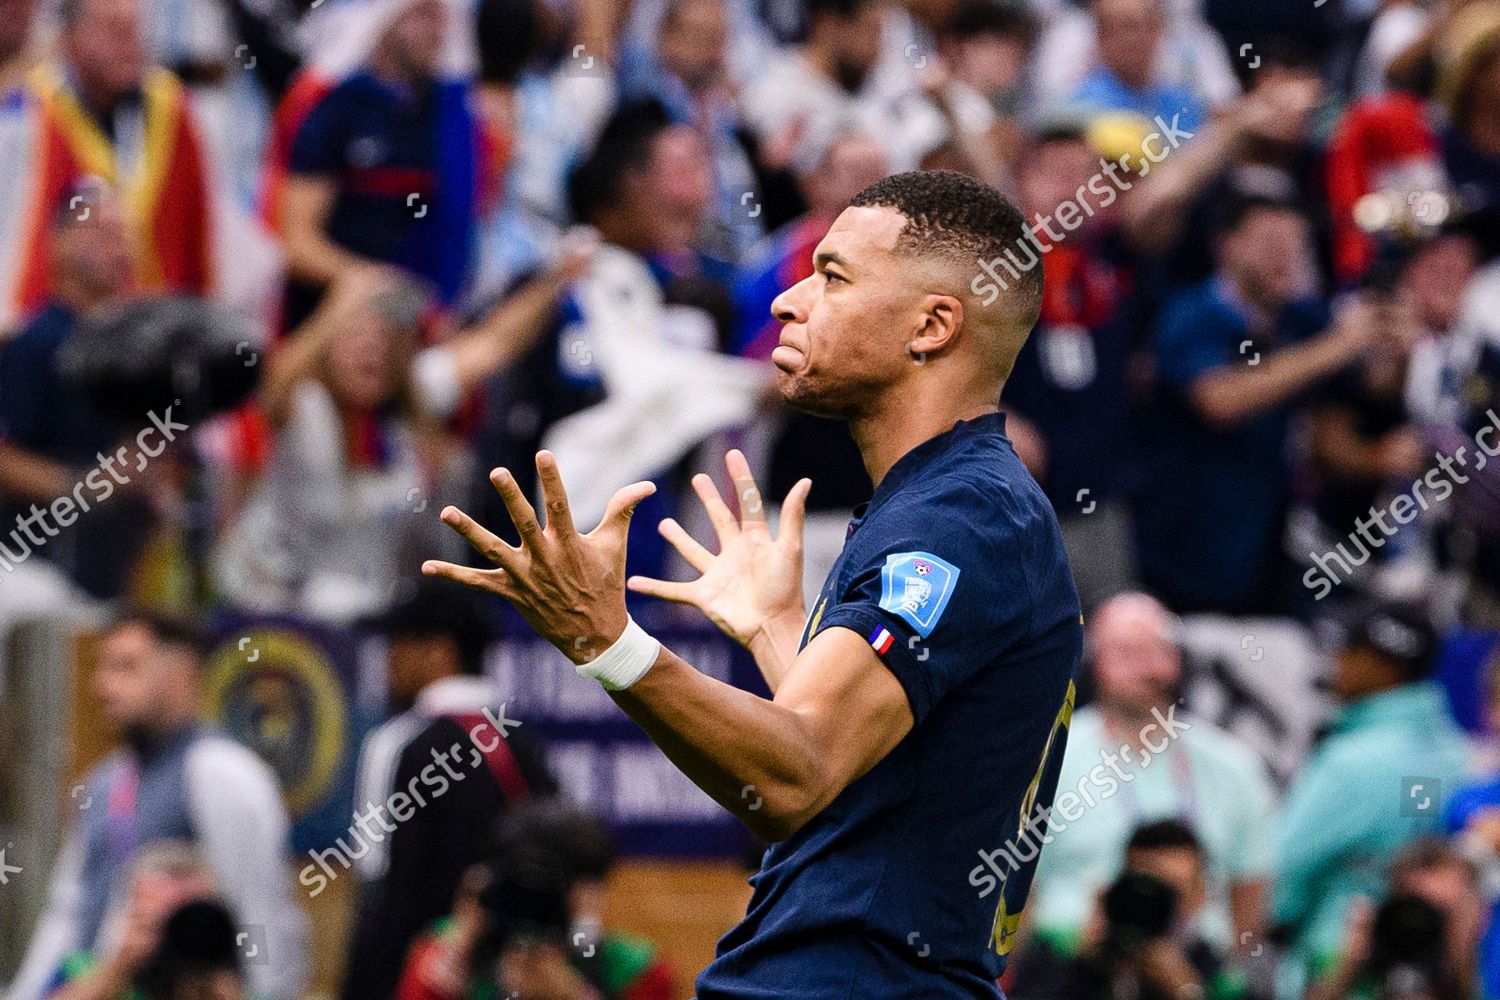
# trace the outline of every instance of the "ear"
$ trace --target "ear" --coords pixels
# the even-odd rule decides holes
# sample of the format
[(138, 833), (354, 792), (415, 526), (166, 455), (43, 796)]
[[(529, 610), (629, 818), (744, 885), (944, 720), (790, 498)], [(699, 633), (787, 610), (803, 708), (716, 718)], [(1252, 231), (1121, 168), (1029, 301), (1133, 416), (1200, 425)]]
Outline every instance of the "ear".
[(908, 352), (914, 356), (923, 356), (941, 351), (956, 343), (964, 320), (964, 304), (955, 295), (931, 294), (924, 298), (915, 335), (908, 345)]

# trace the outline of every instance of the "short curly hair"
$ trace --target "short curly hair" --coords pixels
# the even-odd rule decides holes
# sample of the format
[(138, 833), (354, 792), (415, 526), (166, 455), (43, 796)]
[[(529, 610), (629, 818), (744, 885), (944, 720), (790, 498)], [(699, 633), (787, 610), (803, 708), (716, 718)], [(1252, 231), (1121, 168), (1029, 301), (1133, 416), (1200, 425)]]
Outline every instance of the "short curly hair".
[[(1019, 209), (995, 188), (956, 171), (909, 171), (891, 175), (865, 188), (851, 200), (850, 207), (890, 207), (907, 218), (893, 251), (899, 257), (934, 257), (972, 268), (978, 278), (981, 263), (1030, 244), (1031, 234)], [(1040, 308), (1043, 280), (1041, 267), (1021, 270), (1009, 293), (1018, 327), (1028, 330), (1035, 324)]]

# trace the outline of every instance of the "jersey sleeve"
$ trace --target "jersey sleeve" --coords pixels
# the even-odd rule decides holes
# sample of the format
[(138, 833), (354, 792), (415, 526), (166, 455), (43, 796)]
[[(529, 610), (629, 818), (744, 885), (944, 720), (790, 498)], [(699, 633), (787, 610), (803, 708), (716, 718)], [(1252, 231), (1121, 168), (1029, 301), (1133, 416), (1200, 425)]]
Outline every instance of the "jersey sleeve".
[(291, 173), (307, 175), (329, 175), (338, 173), (344, 166), (345, 130), (337, 93), (326, 95), (308, 113), (296, 131), (290, 150), (289, 167)]
[(992, 506), (964, 487), (923, 497), (893, 510), (876, 512), (852, 538), (846, 585), (841, 588), (839, 602), (824, 612), (813, 631), (840, 626), (862, 635), (901, 683), (917, 723), (947, 694), (1024, 637), (1030, 625), (1032, 598), (1019, 531), (1013, 523), (997, 524)]

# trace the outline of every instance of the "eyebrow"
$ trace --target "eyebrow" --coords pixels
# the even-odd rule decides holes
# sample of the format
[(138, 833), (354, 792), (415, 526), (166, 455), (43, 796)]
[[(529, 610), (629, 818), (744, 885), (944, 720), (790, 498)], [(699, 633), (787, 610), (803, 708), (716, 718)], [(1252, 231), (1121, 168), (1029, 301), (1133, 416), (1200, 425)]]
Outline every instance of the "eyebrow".
[(830, 264), (835, 264), (846, 269), (850, 268), (849, 263), (839, 254), (835, 251), (820, 251), (815, 254), (814, 262), (816, 268), (823, 268)]

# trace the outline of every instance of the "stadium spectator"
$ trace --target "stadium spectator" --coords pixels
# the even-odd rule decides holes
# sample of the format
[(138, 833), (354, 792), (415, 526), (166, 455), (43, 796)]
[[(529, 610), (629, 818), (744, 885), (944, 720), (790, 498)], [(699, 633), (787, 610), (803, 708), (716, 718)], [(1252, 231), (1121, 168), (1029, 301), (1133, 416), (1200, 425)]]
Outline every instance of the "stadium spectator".
[[(116, 597), (124, 590), (154, 520), (138, 477), (133, 487), (119, 477), (95, 479), (111, 488), (107, 491), (89, 488), (97, 507), (49, 537), (31, 530), (36, 519), (28, 511), (70, 496), (91, 474), (110, 468), (117, 448), (133, 432), (70, 386), (61, 375), (59, 357), (83, 320), (119, 303), (130, 280), (131, 265), (123, 206), (102, 184), (71, 188), (84, 194), (63, 194), (54, 205), (49, 222), (53, 280), (49, 299), (0, 354), (0, 524), (11, 530), (0, 542), (0, 551), (19, 588), (5, 595), (12, 606), (27, 596), (39, 607), (69, 592), (68, 580), (93, 596)], [(89, 211), (76, 207), (75, 197), (88, 201)]]
[(1392, 864), (1389, 882), (1390, 895), (1377, 907), (1372, 899), (1357, 897), (1351, 903), (1348, 922), (1338, 959), (1326, 977), (1314, 984), (1307, 994), (1308, 1000), (1335, 1000), (1355, 996), (1429, 996), (1441, 1000), (1454, 1000), (1491, 995), (1479, 979), (1480, 944), (1488, 921), (1477, 867), (1445, 841), (1435, 837), (1418, 840), (1406, 847)]
[(0, 97), (7, 97), (24, 84), (25, 76), (39, 60), (38, 34), (34, 31), (36, 0), (7, 0), (0, 8)]
[[(950, 136), (956, 135), (970, 141), (964, 150), (972, 151), (978, 142), (988, 139), (988, 145), (970, 153), (971, 161), (984, 162), (987, 152), (998, 161), (989, 165), (994, 174), (985, 178), (1008, 191), (1014, 186), (1013, 171), (1029, 135), (1021, 122), (1029, 62), (1036, 40), (1036, 24), (1027, 9), (1019, 3), (991, 0), (961, 0), (953, 5), (952, 13), (937, 27), (936, 40), (940, 64), (946, 66), (960, 95), (965, 89), (987, 105), (994, 117), (987, 135), (979, 136), (967, 129), (950, 127)], [(947, 88), (938, 88), (933, 98), (940, 101)], [(964, 113), (950, 105), (943, 109), (953, 115)], [(926, 83), (940, 83), (941, 77)]]
[(565, 186), (569, 170), (587, 155), (617, 101), (615, 79), (589, 33), (589, 6), (579, 12), (580, 22), (575, 26), (546, 4), (523, 0), (481, 0), (475, 13), (480, 62), (478, 93), (481, 114), (507, 139), (502, 195), (479, 222), (475, 301), (499, 294), (555, 257), (570, 219)]
[(1458, 369), (1475, 345), (1458, 343), (1466, 338), (1455, 336), (1463, 308), (1466, 289), (1470, 288), (1484, 257), (1481, 243), (1473, 229), (1453, 224), (1418, 244), (1412, 251), (1402, 273), (1401, 291), (1409, 298), (1416, 312), (1418, 335), (1412, 351), (1406, 403), (1414, 421), (1431, 432), (1439, 425), (1460, 423), (1466, 402), (1457, 388), (1468, 377)]
[(1482, 214), (1486, 228), (1493, 229), (1495, 213), (1500, 210), (1500, 113), (1495, 112), (1500, 86), (1500, 3), (1480, 0), (1446, 10), (1425, 39), (1412, 48), (1422, 56), (1420, 75), (1433, 78), (1432, 95), (1442, 106), (1441, 124), (1435, 128), (1423, 90), (1413, 85), (1352, 105), (1345, 112), (1329, 142), (1327, 181), (1332, 222), (1339, 241), (1335, 248), (1337, 273), (1345, 282), (1359, 276), (1375, 257), (1376, 241), (1357, 227), (1354, 211), (1362, 197), (1374, 193), (1394, 199), (1393, 221), (1400, 223), (1407, 214), (1418, 214), (1405, 225), (1426, 223), (1429, 213), (1445, 216), (1454, 208)]
[(365, 39), (369, 45), (342, 75), (315, 64), (285, 98), (278, 112), (278, 143), (272, 149), (266, 210), (283, 239), (289, 275), (282, 326), (293, 330), (312, 313), (324, 290), (337, 278), (363, 268), (393, 268), (432, 283), (441, 306), (453, 306), (467, 286), (475, 227), (487, 189), (486, 137), (476, 125), (468, 80), (449, 74), (453, 33), (467, 26), (445, 0), (405, 0), (399, 4), (364, 1), (348, 6), (351, 23), (324, 24), (324, 31), (343, 30), (356, 40), (337, 36), (324, 42), (352, 48)]
[(6, 262), (0, 318), (24, 316), (40, 307), (52, 293), (54, 256), (46, 243), (52, 230), (45, 215), (86, 175), (99, 176), (116, 190), (132, 235), (133, 287), (141, 291), (164, 290), (204, 295), (213, 288), (211, 223), (213, 191), (193, 113), (180, 82), (167, 71), (147, 65), (142, 47), (140, 0), (69, 0), (58, 7), (61, 27), (57, 57), (31, 74), (25, 106), (33, 130), (14, 150), (13, 168), (21, 172), (6, 189), (5, 212), (11, 215), (0, 239), (0, 255)]
[(1130, 245), (1145, 255), (1164, 256), (1166, 292), (1205, 279), (1213, 272), (1214, 260), (1203, 248), (1212, 245), (1224, 202), (1250, 191), (1316, 204), (1322, 193), (1322, 174), (1313, 169), (1312, 119), (1326, 88), (1312, 68), (1295, 63), (1278, 63), (1268, 54), (1250, 89), (1152, 168), (1149, 183), (1136, 184), (1120, 205), (1121, 223)]
[[(611, 491), (604, 484), (663, 473), (716, 431), (741, 424), (751, 416), (771, 377), (764, 365), (723, 355), (733, 330), (732, 267), (700, 249), (698, 239), (711, 192), (707, 157), (698, 134), (673, 122), (658, 101), (623, 104), (606, 125), (592, 154), (572, 173), (568, 189), (576, 220), (597, 227), (604, 241), (591, 272), (572, 287), (551, 336), (544, 338), (509, 378), (491, 386), (485, 428), (475, 446), (481, 469), (511, 468), (524, 491), (535, 487), (533, 456), (540, 444), (552, 450), (575, 471), (567, 484), (574, 515), (582, 525), (601, 517)], [(655, 566), (662, 543), (644, 527), (633, 534), (632, 554)], [(479, 503), (508, 529), (509, 519), (495, 490), (486, 482), (478, 486)], [(672, 486), (642, 507), (642, 525), (667, 512)]]
[(1024, 4), (987, 0), (962, 0), (954, 4), (950, 15), (939, 27), (937, 42), (940, 56), (947, 62), (955, 79), (965, 84), (987, 101), (994, 112), (1002, 118), (1009, 134), (1019, 137), (1024, 134), (1018, 119), (1022, 109), (1028, 63), (1035, 44), (1037, 27), (1034, 17)]
[(1135, 508), (1143, 580), (1177, 610), (1276, 611), (1289, 601), (1281, 542), (1290, 491), (1289, 420), (1300, 395), (1347, 366), (1390, 326), (1383, 309), (1360, 299), (1347, 304), (1328, 323), (1324, 301), (1308, 294), (1313, 276), (1305, 217), (1293, 204), (1244, 196), (1230, 207), (1215, 248), (1218, 270), (1211, 280), (1171, 299), (1153, 334), (1158, 398), (1145, 459), (1144, 481)]
[(1073, 1000), (1107, 1000), (1128, 995), (1148, 1000), (1179, 1000), (1190, 997), (1230, 1000), (1247, 995), (1247, 981), (1242, 971), (1231, 967), (1228, 951), (1205, 940), (1198, 932), (1196, 919), (1207, 896), (1205, 850), (1190, 826), (1178, 819), (1163, 819), (1144, 823), (1132, 831), (1125, 846), (1121, 877), (1098, 895), (1075, 957), (1063, 959), (1042, 948), (1027, 955), (1008, 994), (1018, 997), (1064, 997)]
[[(771, 313), (771, 304), (780, 292), (813, 273), (813, 251), (841, 210), (856, 193), (886, 174), (884, 155), (876, 140), (854, 131), (837, 137), (815, 168), (798, 178), (809, 211), (770, 235), (742, 269), (735, 291), (736, 331), (733, 350), (741, 356), (766, 361), (778, 342), (781, 324)], [(804, 590), (812, 604), (845, 541), (850, 510), (869, 499), (874, 490), (848, 430), (836, 422), (788, 410), (776, 423), (766, 459), (765, 496), (784, 497), (801, 478), (816, 476), (817, 487), (809, 497), (803, 538)]]
[(162, 841), (142, 846), (132, 866), (129, 889), (119, 909), (106, 918), (96, 950), (76, 953), (65, 960), (54, 983), (46, 992), (47, 1000), (127, 1000), (137, 979), (157, 949), (166, 919), (184, 903), (213, 898), (213, 875), (192, 845), (178, 841)]
[(384, 606), (403, 552), (420, 545), (422, 522), (412, 516), (443, 475), (444, 436), (439, 422), (453, 415), (468, 394), (527, 350), (543, 329), (564, 286), (587, 264), (592, 248), (581, 242), (552, 269), (488, 312), (478, 323), (420, 351), (415, 343), (427, 293), (409, 280), (386, 281), (370, 270), (342, 277), (321, 307), (283, 348), (271, 356), (259, 401), (275, 433), (269, 466), (257, 493), (223, 538), (214, 568), (219, 588), (242, 606), (269, 610), (294, 608), (316, 617), (346, 621)]
[(494, 736), (491, 718), (504, 716), (504, 700), (496, 686), (484, 676), (483, 655), (495, 635), (477, 598), (442, 588), (423, 578), (384, 614), (365, 623), (387, 639), (392, 701), (412, 705), (369, 735), (361, 751), (354, 815), (392, 801), (392, 796), (418, 783), (422, 772), (454, 745), (469, 746), (469, 735), (478, 726), (484, 742), (472, 741), (483, 754), (483, 766), (459, 754), (461, 778), (396, 827), (388, 838), (369, 845), (353, 859), (361, 887), (342, 995), (350, 1000), (390, 997), (395, 990), (407, 952), (420, 933), (453, 905), (464, 871), (494, 855), (498, 822), (518, 803), (557, 791), (542, 750), (523, 728)]
[(1354, 78), (1351, 97), (1360, 99), (1382, 94), (1392, 87), (1391, 71), (1400, 56), (1423, 39), (1432, 24), (1430, 4), (1422, 0), (1394, 0), (1382, 4), (1371, 20), (1368, 33), (1361, 47)]
[(1195, 17), (1173, 16), (1164, 0), (1091, 0), (1086, 9), (1067, 12), (1040, 38), (1035, 59), (1037, 108), (1033, 118), (1044, 118), (1064, 108), (1075, 107), (1096, 115), (1114, 112), (1139, 116), (1149, 121), (1161, 115), (1168, 123), (1178, 114), (1183, 127), (1195, 132), (1210, 110), (1229, 104), (1240, 92), (1223, 42)]
[[(831, 136), (853, 128), (880, 140), (892, 171), (912, 169), (947, 142), (988, 135), (994, 116), (985, 100), (944, 70), (927, 84), (953, 105), (947, 112), (924, 91), (922, 70), (940, 68), (932, 43), (916, 31), (905, 11), (868, 0), (813, 0), (808, 5), (807, 41), (778, 53), (763, 72), (747, 83), (740, 94), (745, 120), (763, 148), (791, 148), (787, 161), (796, 173), (811, 167), (801, 156), (815, 157)], [(811, 139), (810, 153), (802, 150), (802, 142)], [(963, 134), (955, 138), (951, 128), (956, 124)], [(893, 41), (910, 34), (905, 44)]]
[(1174, 116), (1181, 116), (1182, 126), (1190, 131), (1200, 126), (1206, 110), (1186, 88), (1160, 83), (1156, 77), (1156, 61), (1166, 27), (1166, 17), (1160, 0), (1093, 0), (1099, 63), (1081, 80), (1069, 102), (1096, 115), (1123, 111), (1151, 121), (1172, 121)]
[(1337, 958), (1353, 898), (1379, 898), (1392, 862), (1403, 847), (1423, 834), (1441, 830), (1443, 791), (1459, 788), (1465, 773), (1465, 748), (1440, 687), (1429, 679), (1437, 649), (1437, 634), (1421, 613), (1395, 603), (1362, 608), (1336, 658), (1331, 684), (1342, 706), (1329, 732), (1291, 784), (1277, 826), (1276, 879), (1270, 909), (1271, 922), (1289, 943), (1282, 983), (1294, 990), (1326, 974)]
[(1500, 269), (1493, 261), (1475, 274), (1465, 290), (1458, 318), (1441, 348), (1440, 361), (1426, 398), (1435, 402), (1425, 410), (1424, 435), (1435, 452), (1446, 455), (1473, 454), (1476, 443), (1484, 453), (1485, 467), (1459, 473), (1449, 518), (1447, 551), (1454, 555), (1454, 570), (1463, 576), (1457, 609), (1465, 621), (1488, 628), (1500, 625), (1500, 492), (1493, 478), (1499, 465), (1489, 461), (1494, 432), (1485, 430), (1500, 412)]
[(395, 1000), (454, 1000), (490, 978), (509, 994), (571, 1000), (670, 1000), (675, 996), (673, 971), (650, 940), (605, 928), (602, 919), (603, 888), (615, 854), (603, 824), (557, 799), (538, 799), (516, 809), (503, 823), (500, 854), (490, 866), (470, 870), (451, 916), (437, 923), (413, 949)]
[(742, 128), (738, 107), (725, 64), (726, 14), (724, 0), (671, 0), (666, 4), (653, 47), (627, 40), (622, 47), (621, 96), (626, 101), (652, 97), (662, 102), (674, 122), (694, 128), (709, 153), (714, 190), (706, 221), (712, 226), (704, 245), (725, 260), (737, 261), (763, 235), (759, 202), (755, 172), (746, 146), (740, 139)]
[[(1311, 467), (1317, 479), (1313, 508), (1330, 541), (1317, 547), (1322, 552), (1355, 534), (1357, 522), (1372, 513), (1389, 487), (1404, 491), (1424, 469), (1428, 458), (1421, 436), (1411, 425), (1406, 402), (1410, 356), (1419, 331), (1414, 307), (1395, 299), (1384, 306), (1383, 335), (1371, 341), (1353, 365), (1331, 378), (1315, 392), (1309, 403)], [(1416, 539), (1397, 536), (1365, 556), (1372, 565), (1384, 565), (1402, 550), (1410, 550)]]
[(1203, 847), (1207, 892), (1204, 909), (1194, 931), (1224, 950), (1262, 932), (1262, 907), (1272, 867), (1270, 825), (1274, 797), (1264, 764), (1238, 739), (1203, 720), (1177, 714), (1182, 661), (1173, 640), (1174, 619), (1155, 599), (1129, 592), (1106, 601), (1090, 619), (1087, 641), (1097, 692), (1097, 702), (1074, 712), (1053, 812), (1067, 828), (1056, 832), (1040, 863), (1032, 915), (1038, 945), (1062, 956), (1076, 955), (1094, 896), (1116, 876), (1130, 834), (1140, 823), (1176, 817), (1194, 830)]
[(195, 624), (150, 612), (130, 610), (118, 617), (104, 636), (92, 682), (103, 713), (125, 744), (84, 778), (85, 793), (101, 807), (81, 812), (56, 865), (50, 898), (10, 995), (16, 1000), (37, 1000), (69, 955), (79, 951), (98, 951), (109, 943), (101, 936), (107, 916), (128, 894), (130, 872), (144, 845), (161, 840), (185, 840), (199, 850), (220, 893), (244, 925), (264, 927), (266, 947), (278, 960), (249, 967), (251, 992), (268, 1000), (299, 1000), (306, 979), (308, 923), (292, 896), (288, 871), (288, 819), (275, 775), (254, 753), (205, 727), (197, 718), (200, 670), (207, 642)]
[[(1043, 132), (1023, 156), (1020, 172), (1020, 207), (1029, 220), (1052, 220), (1064, 205), (1083, 223), (1040, 255), (1046, 278), (1040, 322), (1022, 350), (1002, 395), (1011, 437), (1056, 510), (1083, 607), (1087, 613), (1114, 594), (1128, 589), (1135, 577), (1133, 536), (1127, 498), (1131, 453), (1131, 399), (1144, 335), (1143, 322), (1132, 307), (1134, 272), (1130, 255), (1119, 239), (1113, 205), (1122, 193), (1111, 183), (1090, 193), (1089, 185), (1099, 174), (1100, 161), (1080, 128), (1060, 125)], [(1018, 255), (1034, 260), (1037, 250), (1019, 246)]]

